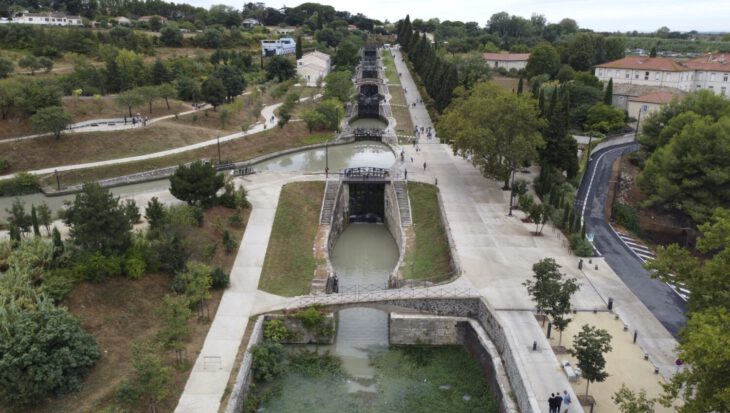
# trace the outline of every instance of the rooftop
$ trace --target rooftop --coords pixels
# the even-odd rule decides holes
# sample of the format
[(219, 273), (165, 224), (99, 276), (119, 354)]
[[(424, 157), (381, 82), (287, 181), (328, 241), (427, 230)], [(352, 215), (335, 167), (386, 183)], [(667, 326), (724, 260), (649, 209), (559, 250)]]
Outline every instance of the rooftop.
[(639, 56), (627, 56), (627, 57), (595, 66), (599, 68), (624, 69), (649, 70), (679, 72), (692, 70), (692, 69), (668, 58), (664, 58)]
[(665, 104), (669, 103), (674, 99), (680, 95), (670, 92), (655, 92), (636, 97), (629, 98), (630, 101), (648, 103), (660, 104)]
[(528, 53), (509, 53), (505, 52), (503, 53), (483, 53), (483, 57), (485, 60), (508, 61), (528, 61), (530, 54)]
[(692, 59), (686, 62), (685, 65), (690, 68), (696, 70), (706, 70), (713, 71), (730, 72), (730, 54), (720, 53), (718, 54), (708, 54), (704, 56)]

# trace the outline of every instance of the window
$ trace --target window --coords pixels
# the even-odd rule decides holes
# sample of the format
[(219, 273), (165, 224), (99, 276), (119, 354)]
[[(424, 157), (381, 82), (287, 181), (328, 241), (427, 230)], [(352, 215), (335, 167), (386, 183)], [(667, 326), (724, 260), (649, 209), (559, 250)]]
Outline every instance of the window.
[(711, 85), (707, 88), (710, 90), (714, 90), (714, 86)]
[(699, 85), (698, 83), (696, 86), (697, 89), (700, 89), (701, 87), (700, 83)]
[(726, 82), (728, 81), (728, 75), (727, 73), (723, 75), (723, 81)]
[(715, 79), (715, 73), (711, 73), (710, 77), (710, 81), (714, 81)]
[(658, 80), (656, 81), (660, 80), (661, 72), (656, 72), (655, 76), (655, 80)]
[(651, 73), (647, 71), (646, 73), (645, 71), (644, 80), (649, 80), (649, 73)]
[(639, 73), (635, 73), (634, 77), (635, 79), (639, 79)]
[(723, 96), (727, 95), (726, 94), (726, 87), (722, 86), (724, 87), (721, 87), (721, 91), (720, 95)]
[(630, 78), (630, 73), (627, 71), (625, 75), (625, 78), (628, 78), (626, 79)]

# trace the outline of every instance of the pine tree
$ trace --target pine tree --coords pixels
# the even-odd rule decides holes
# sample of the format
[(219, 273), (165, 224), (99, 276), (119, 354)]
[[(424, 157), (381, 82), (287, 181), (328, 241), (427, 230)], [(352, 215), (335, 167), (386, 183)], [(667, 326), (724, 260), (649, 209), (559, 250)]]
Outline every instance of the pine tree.
[(523, 79), (520, 75), (517, 89), (517, 94), (522, 94), (523, 92)]
[(610, 78), (606, 88), (603, 101), (606, 105), (611, 105), (612, 103), (613, 89), (613, 82), (612, 78)]
[(652, 47), (650, 51), (650, 57), (653, 58), (657, 57), (657, 47), (656, 45)]

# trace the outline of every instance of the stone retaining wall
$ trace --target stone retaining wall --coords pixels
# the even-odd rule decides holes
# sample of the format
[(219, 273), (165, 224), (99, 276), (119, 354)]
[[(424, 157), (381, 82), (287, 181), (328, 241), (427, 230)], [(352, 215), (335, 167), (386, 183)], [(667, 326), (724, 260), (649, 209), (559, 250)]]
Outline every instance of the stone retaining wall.
[(265, 315), (265, 321), (274, 320), (281, 320), (291, 335), (287, 339), (282, 340), (282, 344), (333, 344), (336, 336), (336, 325), (335, 318), (333, 313), (324, 315), (324, 320), (320, 331), (312, 331), (303, 325), (301, 320), (291, 315), (285, 315), (275, 314)]
[(236, 380), (227, 405), (225, 409), (225, 413), (239, 413), (243, 411), (243, 404), (249, 393), (250, 385), (252, 381), (252, 373), (251, 369), (252, 363), (252, 355), (250, 351), (253, 346), (262, 342), (263, 338), (263, 328), (264, 316), (259, 316), (256, 321), (237, 375)]
[(461, 317), (453, 317), (390, 313), (389, 318), (389, 339), (391, 344), (398, 345), (463, 345), (479, 364), (488, 382), (492, 394), (496, 397), (502, 413), (519, 411), (515, 401), (510, 397), (511, 388), (509, 379), (498, 351), (480, 324), (477, 320)]

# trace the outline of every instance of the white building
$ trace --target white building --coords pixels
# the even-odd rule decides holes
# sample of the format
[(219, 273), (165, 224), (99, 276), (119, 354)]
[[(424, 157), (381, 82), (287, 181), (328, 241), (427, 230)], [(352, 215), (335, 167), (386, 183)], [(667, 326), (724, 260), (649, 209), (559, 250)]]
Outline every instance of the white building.
[(249, 29), (251, 29), (258, 26), (261, 26), (261, 23), (256, 19), (250, 18), (248, 18), (243, 20), (241, 24), (242, 28)]
[(118, 24), (127, 26), (131, 25), (131, 21), (129, 18), (122, 16), (117, 16), (119, 17), (115, 17), (111, 20), (115, 20)]
[(668, 58), (655, 58), (639, 56), (632, 56), (595, 66), (595, 74), (599, 80), (606, 82), (611, 78), (615, 84), (631, 84), (647, 86), (657, 86), (668, 87), (688, 92), (700, 90), (710, 90), (719, 95), (727, 96), (730, 85), (730, 56), (723, 54), (712, 54), (683, 62), (678, 62)]
[(297, 60), (297, 73), (303, 80), (307, 86), (313, 87), (317, 85), (318, 81), (322, 80), (330, 73), (331, 67), (331, 59), (329, 55), (318, 51), (303, 54), (302, 58)]
[(296, 41), (292, 38), (285, 37), (277, 40), (262, 40), (261, 43), (262, 56), (270, 56), (290, 54), (294, 54), (296, 51)]
[(12, 20), (6, 20), (2, 23), (19, 24), (47, 25), (52, 26), (84, 26), (80, 16), (68, 16), (62, 13), (48, 13), (22, 13), (13, 17)]
[(507, 70), (515, 69), (516, 70), (524, 69), (526, 67), (530, 54), (528, 53), (508, 53), (483, 53), (483, 57), (491, 68), (497, 69), (501, 67)]
[(637, 126), (640, 128), (647, 116), (660, 110), (662, 106), (670, 103), (675, 99), (681, 99), (680, 95), (676, 93), (666, 92), (657, 92), (630, 98), (627, 111), (630, 116), (636, 119), (639, 125)]

